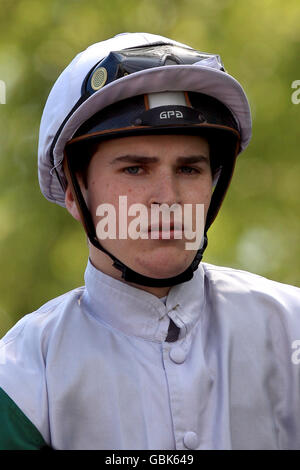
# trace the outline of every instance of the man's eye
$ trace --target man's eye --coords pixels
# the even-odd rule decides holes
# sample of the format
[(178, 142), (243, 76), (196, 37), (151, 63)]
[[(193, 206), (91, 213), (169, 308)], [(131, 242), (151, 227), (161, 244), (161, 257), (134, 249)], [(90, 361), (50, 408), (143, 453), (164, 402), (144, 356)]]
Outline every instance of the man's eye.
[(186, 166), (182, 166), (180, 169), (181, 172), (185, 174), (195, 174), (200, 173), (200, 170), (198, 168)]
[(129, 174), (134, 175), (138, 174), (138, 173), (141, 168), (140, 166), (132, 166), (130, 167), (125, 167), (123, 171)]

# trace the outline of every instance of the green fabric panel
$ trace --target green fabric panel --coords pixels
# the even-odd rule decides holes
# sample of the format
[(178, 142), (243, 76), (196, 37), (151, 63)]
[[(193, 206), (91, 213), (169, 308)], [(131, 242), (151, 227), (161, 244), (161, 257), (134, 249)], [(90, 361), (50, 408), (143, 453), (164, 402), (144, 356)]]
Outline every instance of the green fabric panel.
[(41, 434), (29, 419), (25, 415), (9, 396), (8, 396), (0, 386), (0, 450), (38, 450), (47, 446)]

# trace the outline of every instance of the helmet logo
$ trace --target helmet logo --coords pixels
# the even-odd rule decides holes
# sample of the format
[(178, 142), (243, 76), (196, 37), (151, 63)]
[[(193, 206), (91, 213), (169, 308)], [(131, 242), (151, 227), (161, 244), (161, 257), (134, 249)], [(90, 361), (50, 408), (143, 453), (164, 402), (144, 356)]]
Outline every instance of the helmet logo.
[(101, 68), (96, 69), (91, 78), (91, 85), (92, 89), (96, 91), (104, 86), (107, 80), (107, 70), (103, 67), (99, 67)]
[(178, 119), (182, 119), (183, 117), (183, 113), (181, 111), (177, 110), (171, 110), (169, 111), (162, 111), (160, 114), (160, 119), (169, 119), (173, 117), (177, 118)]

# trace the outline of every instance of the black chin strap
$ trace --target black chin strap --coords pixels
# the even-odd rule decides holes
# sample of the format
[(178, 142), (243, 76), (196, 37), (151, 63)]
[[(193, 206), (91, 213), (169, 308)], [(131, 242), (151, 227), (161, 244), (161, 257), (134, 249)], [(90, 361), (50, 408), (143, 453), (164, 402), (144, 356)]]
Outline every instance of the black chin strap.
[(71, 184), (72, 192), (83, 222), (85, 230), (90, 241), (95, 247), (109, 256), (112, 260), (115, 268), (122, 272), (122, 278), (127, 282), (133, 283), (144, 286), (155, 287), (170, 287), (191, 280), (196, 269), (201, 261), (208, 242), (206, 231), (204, 235), (201, 248), (197, 251), (196, 255), (190, 266), (183, 272), (173, 277), (160, 279), (158, 278), (152, 278), (138, 273), (127, 266), (104, 248), (100, 243), (96, 235), (95, 227), (89, 210), (83, 196), (78, 182), (70, 166), (68, 155), (65, 153), (65, 164), (64, 169), (68, 180)]
[(114, 267), (122, 272), (122, 277), (125, 281), (136, 284), (145, 286), (154, 287), (170, 287), (191, 280), (194, 272), (197, 268), (202, 259), (204, 251), (207, 245), (207, 237), (208, 236), (204, 235), (203, 244), (202, 248), (198, 250), (196, 255), (193, 261), (189, 267), (183, 272), (176, 276), (168, 278), (163, 278), (161, 279), (148, 277), (138, 273), (127, 266), (115, 257), (101, 246), (97, 239), (97, 243), (94, 243), (96, 239), (90, 240), (93, 244), (97, 248), (104, 252), (114, 261), (113, 264)]

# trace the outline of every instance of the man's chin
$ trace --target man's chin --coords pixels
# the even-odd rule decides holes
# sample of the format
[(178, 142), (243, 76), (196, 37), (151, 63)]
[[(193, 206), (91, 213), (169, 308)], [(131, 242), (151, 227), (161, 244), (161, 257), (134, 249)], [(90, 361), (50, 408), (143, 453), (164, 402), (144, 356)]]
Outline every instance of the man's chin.
[(133, 269), (138, 272), (146, 276), (155, 278), (160, 279), (173, 277), (178, 275), (185, 271), (190, 265), (193, 259), (180, 258), (179, 256), (175, 257), (170, 256), (168, 257), (164, 257), (158, 258), (154, 257), (148, 260), (147, 257), (135, 264)]
[[(105, 247), (109, 251), (127, 266), (138, 273), (151, 278), (160, 279), (173, 277), (178, 275), (185, 271), (191, 264), (196, 254), (196, 251), (183, 250), (181, 246), (173, 244), (173, 246), (156, 246), (156, 249), (144, 250), (140, 249), (132, 253), (133, 250), (128, 250), (131, 256), (123, 257), (112, 246)], [(109, 257), (99, 250), (91, 246), (90, 249), (90, 259), (97, 268), (113, 277), (121, 278), (121, 272), (115, 268), (112, 268), (112, 262)]]

